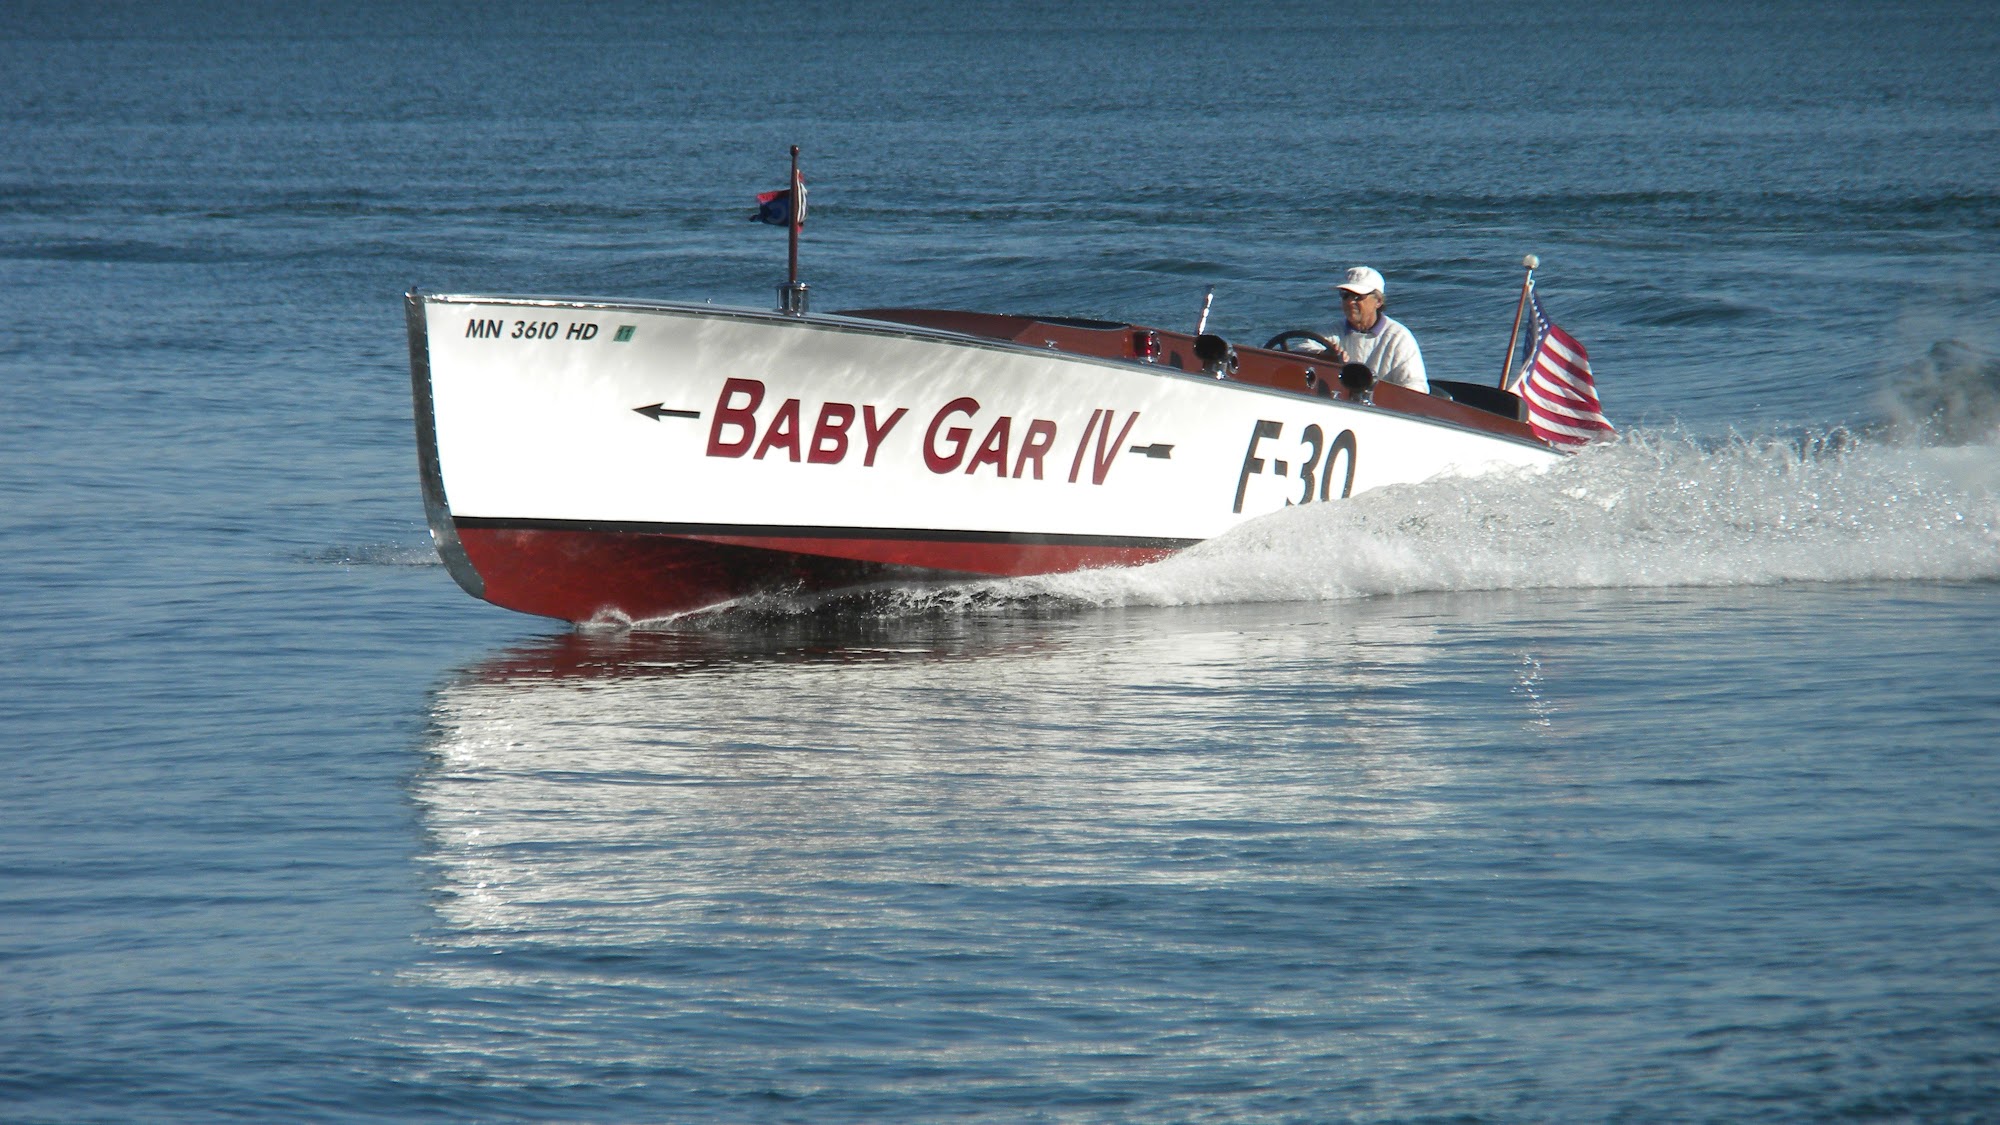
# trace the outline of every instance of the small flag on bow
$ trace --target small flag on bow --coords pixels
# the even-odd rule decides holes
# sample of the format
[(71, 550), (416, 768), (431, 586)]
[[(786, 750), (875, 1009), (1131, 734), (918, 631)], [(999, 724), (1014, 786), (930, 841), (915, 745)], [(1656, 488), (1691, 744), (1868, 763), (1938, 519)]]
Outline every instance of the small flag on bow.
[(793, 214), (794, 190), (778, 190), (757, 194), (757, 210), (749, 216), (750, 220), (778, 226), (790, 226), (795, 222), (802, 227), (805, 220), (806, 196), (805, 187), (802, 178), (795, 183), (798, 202), (796, 220)]
[(1616, 433), (1604, 417), (1596, 392), (1587, 352), (1582, 345), (1548, 318), (1538, 296), (1530, 291), (1534, 338), (1527, 361), (1511, 390), (1525, 400), (1529, 425), (1537, 436), (1552, 444), (1575, 447)]

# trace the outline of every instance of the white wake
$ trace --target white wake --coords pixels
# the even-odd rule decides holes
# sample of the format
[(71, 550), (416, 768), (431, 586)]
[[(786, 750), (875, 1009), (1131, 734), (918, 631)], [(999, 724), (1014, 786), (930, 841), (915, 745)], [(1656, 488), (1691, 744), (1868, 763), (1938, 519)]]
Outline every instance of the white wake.
[(1425, 591), (1561, 588), (1747, 585), (1797, 581), (2000, 579), (2000, 445), (1912, 447), (1847, 437), (1736, 439), (1712, 445), (1682, 435), (1640, 432), (1585, 451), (1544, 474), (1516, 473), (1379, 489), (1342, 503), (1300, 507), (1272, 514), (1151, 567), (1020, 580), (1003, 584), (1010, 596), (1050, 596), (1101, 605), (1156, 605), (1341, 598)]

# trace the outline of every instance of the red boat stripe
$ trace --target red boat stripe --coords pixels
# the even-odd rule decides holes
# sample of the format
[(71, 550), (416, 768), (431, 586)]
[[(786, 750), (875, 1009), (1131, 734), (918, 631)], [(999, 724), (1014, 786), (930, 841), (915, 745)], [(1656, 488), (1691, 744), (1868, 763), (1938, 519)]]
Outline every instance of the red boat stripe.
[(622, 535), (662, 535), (788, 550), (787, 544), (805, 541), (826, 543), (888, 541), (899, 543), (950, 543), (1088, 548), (1178, 550), (1194, 545), (1199, 539), (958, 530), (816, 526), (668, 523), (453, 516), (458, 527), (467, 529), (570, 531)]
[[(775, 590), (825, 591), (885, 580), (1042, 574), (1096, 567), (1138, 565), (1168, 556), (1175, 548), (1155, 539), (1147, 545), (1074, 542), (1009, 542), (990, 532), (984, 539), (951, 541), (865, 537), (816, 538), (804, 535), (695, 535), (621, 531), (602, 526), (527, 527), (526, 521), (458, 520), (457, 534), (490, 602), (517, 610), (579, 622), (606, 617), (651, 618), (690, 611), (754, 593)], [(1041, 536), (1045, 539), (1081, 540), (1086, 537)]]

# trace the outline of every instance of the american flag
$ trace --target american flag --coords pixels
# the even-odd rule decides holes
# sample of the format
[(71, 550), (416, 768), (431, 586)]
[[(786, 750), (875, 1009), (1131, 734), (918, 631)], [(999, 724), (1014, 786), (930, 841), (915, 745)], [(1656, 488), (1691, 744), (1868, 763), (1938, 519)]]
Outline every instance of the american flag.
[(1512, 390), (1526, 401), (1529, 426), (1537, 436), (1552, 444), (1575, 447), (1616, 433), (1605, 418), (1596, 394), (1588, 356), (1583, 346), (1549, 319), (1538, 297), (1531, 292), (1534, 341), (1528, 360)]

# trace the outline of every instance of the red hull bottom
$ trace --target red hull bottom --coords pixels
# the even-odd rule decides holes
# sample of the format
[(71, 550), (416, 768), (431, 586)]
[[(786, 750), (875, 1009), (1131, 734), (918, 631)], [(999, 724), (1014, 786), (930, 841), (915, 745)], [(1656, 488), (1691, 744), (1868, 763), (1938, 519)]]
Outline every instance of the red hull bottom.
[(483, 585), (482, 598), (506, 608), (575, 622), (652, 619), (690, 612), (758, 593), (777, 591), (822, 592), (883, 581), (1017, 576), (1149, 563), (1171, 554), (1184, 545), (1084, 544), (1076, 543), (722, 535), (682, 535), (644, 532), (470, 527), (460, 522), (456, 535)]

